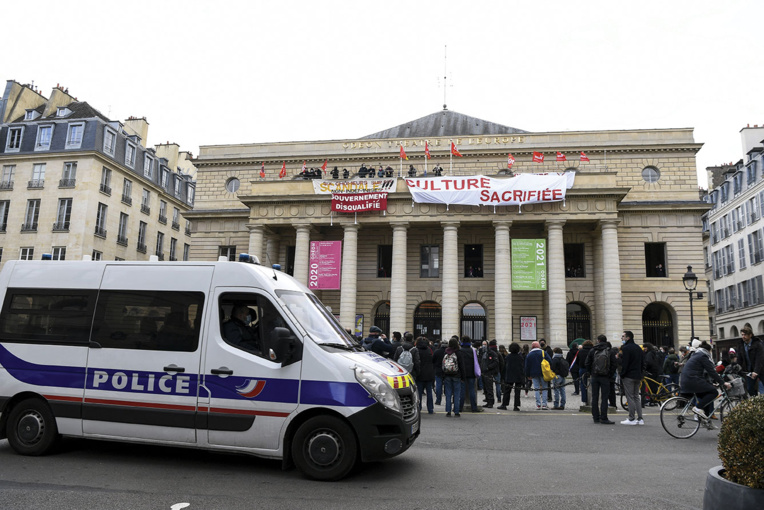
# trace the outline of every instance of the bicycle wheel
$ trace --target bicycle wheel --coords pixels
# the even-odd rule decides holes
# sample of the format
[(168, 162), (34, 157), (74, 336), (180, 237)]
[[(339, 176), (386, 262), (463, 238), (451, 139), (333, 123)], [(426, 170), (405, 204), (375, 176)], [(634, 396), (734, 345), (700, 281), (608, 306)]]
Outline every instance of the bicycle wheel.
[(587, 372), (581, 376), (581, 380), (580, 384), (583, 384), (588, 390), (590, 387), (590, 381), (591, 377), (589, 373)]
[(661, 404), (670, 398), (674, 396), (678, 396), (679, 392), (679, 386), (673, 383), (668, 384), (660, 387), (657, 394), (654, 397), (656, 402)]
[(625, 392), (621, 392), (620, 398), (620, 402), (621, 406), (624, 410), (628, 410), (628, 403), (626, 397)]
[(742, 402), (742, 398), (738, 397), (733, 397), (728, 399), (724, 399), (719, 407), (719, 413), (720, 423), (722, 423), (727, 415), (738, 405)]
[(700, 426), (700, 420), (691, 410), (688, 400), (682, 397), (673, 397), (663, 402), (665, 403), (661, 406), (660, 419), (663, 427), (672, 437), (682, 439), (689, 438), (696, 434)]

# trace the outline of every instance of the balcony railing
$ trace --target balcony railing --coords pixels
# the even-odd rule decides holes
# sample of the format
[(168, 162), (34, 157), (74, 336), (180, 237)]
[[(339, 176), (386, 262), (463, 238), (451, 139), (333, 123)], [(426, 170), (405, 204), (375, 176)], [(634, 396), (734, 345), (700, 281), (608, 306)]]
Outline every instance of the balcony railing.
[(128, 238), (125, 236), (118, 235), (117, 238), (117, 244), (123, 246), (127, 246), (128, 244)]
[(190, 236), (191, 234), (191, 228), (187, 226), (185, 229), (185, 235)]
[(107, 230), (103, 228), (96, 226), (94, 230), (94, 235), (105, 238), (107, 234)]
[(164, 261), (164, 254), (159, 252), (155, 254), (158, 258), (159, 261)]
[(140, 209), (142, 213), (149, 214), (150, 214), (151, 209), (149, 208), (151, 207), (145, 204), (142, 204)]
[(32, 180), (28, 181), (28, 189), (40, 189), (44, 188), (44, 179), (39, 179), (41, 180)]
[(138, 242), (136, 248), (138, 252), (146, 254), (146, 245), (143, 243)]
[(0, 182), (0, 190), (13, 190), (14, 185), (14, 181), (4, 181)]
[(29, 222), (27, 223), (23, 223), (21, 227), (21, 231), (24, 232), (35, 232), (37, 231), (38, 223), (36, 222)]
[(100, 192), (101, 192), (109, 196), (111, 195), (111, 187), (108, 186), (104, 184), (100, 184)]
[(68, 221), (65, 221), (61, 222), (57, 222), (53, 224), (53, 226), (52, 230), (55, 232), (68, 232), (70, 227), (70, 222)]
[(180, 224), (177, 222), (173, 221), (172, 224), (171, 228), (174, 230), (179, 231)]
[(76, 181), (76, 179), (60, 179), (59, 184), (59, 188), (70, 188), (75, 187)]
[(132, 205), (132, 199), (130, 196), (122, 195), (121, 201), (126, 204), (130, 206)]
[(161, 223), (166, 225), (167, 223), (167, 217), (163, 215), (159, 215), (158, 220)]

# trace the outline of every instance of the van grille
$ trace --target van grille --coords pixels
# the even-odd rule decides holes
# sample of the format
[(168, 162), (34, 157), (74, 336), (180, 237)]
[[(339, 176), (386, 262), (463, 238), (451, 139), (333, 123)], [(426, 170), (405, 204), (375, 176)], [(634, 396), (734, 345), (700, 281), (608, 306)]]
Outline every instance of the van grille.
[(413, 395), (401, 395), (400, 398), (402, 406), (403, 411), (403, 415), (404, 421), (410, 421), (415, 419), (418, 411), (414, 403)]

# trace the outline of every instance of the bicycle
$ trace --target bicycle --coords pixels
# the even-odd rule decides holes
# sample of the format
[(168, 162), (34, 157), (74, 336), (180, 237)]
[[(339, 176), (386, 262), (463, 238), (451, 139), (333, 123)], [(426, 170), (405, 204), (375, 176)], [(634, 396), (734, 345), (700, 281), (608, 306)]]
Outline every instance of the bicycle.
[[(691, 410), (695, 404), (695, 396), (689, 398), (680, 395), (668, 399), (661, 405), (660, 418), (661, 424), (668, 434), (675, 438), (686, 439), (695, 435), (702, 425), (710, 431), (716, 428), (713, 424), (713, 418), (708, 418), (697, 415)], [(734, 384), (729, 393), (722, 385), (721, 392), (713, 401), (715, 409), (719, 411), (719, 420), (721, 424), (725, 418), (744, 398), (729, 394), (738, 390)]]
[[(640, 396), (642, 394), (643, 404), (654, 405), (660, 405), (671, 397), (679, 395), (679, 386), (674, 383), (670, 383), (664, 384), (649, 377), (645, 376), (641, 379), (640, 388)], [(621, 384), (620, 400), (621, 406), (624, 410), (628, 410), (628, 404), (625, 393)], [(651, 386), (657, 388), (653, 393)], [(655, 383), (653, 386), (648, 383)]]

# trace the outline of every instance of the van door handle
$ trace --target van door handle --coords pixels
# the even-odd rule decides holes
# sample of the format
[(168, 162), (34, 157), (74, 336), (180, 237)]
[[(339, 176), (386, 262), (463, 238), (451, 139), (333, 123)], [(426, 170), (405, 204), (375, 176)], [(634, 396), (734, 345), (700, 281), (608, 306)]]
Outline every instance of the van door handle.
[(232, 375), (234, 371), (225, 367), (222, 367), (218, 369), (211, 369), (211, 374), (216, 375)]
[(185, 372), (185, 368), (183, 367), (179, 367), (173, 364), (172, 365), (166, 366), (162, 369), (166, 372), (174, 372), (181, 373)]

